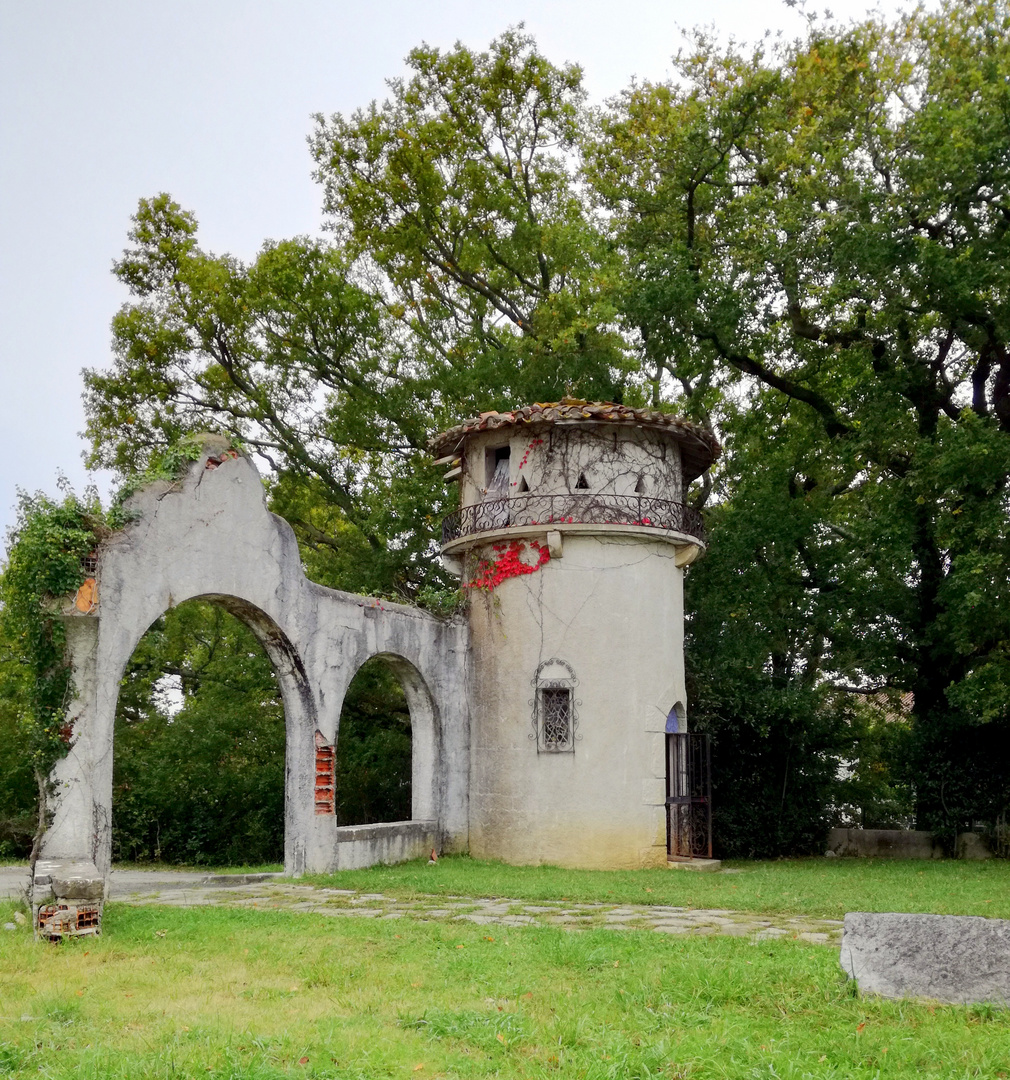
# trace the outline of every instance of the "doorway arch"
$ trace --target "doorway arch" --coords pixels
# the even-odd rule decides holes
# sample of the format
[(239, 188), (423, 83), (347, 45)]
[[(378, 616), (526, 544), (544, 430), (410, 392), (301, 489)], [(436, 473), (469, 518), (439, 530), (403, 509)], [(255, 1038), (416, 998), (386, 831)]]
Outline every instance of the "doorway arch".
[[(182, 599), (178, 603), (195, 600), (213, 603), (237, 618), (251, 631), (268, 657), (280, 690), (285, 722), (284, 815), (284, 862), (286, 873), (301, 873), (305, 868), (305, 815), (298, 801), (305, 799), (305, 778), (311, 759), (311, 735), (319, 726), (318, 712), (304, 663), (294, 644), (273, 618), (257, 605), (240, 597), (228, 594), (204, 592)], [(144, 617), (142, 628), (121, 639), (118, 653), (98, 687), (96, 717), (88, 733), (92, 758), (96, 766), (93, 785), (94, 862), (106, 872), (111, 863), (111, 840), (115, 719), (121, 682), (133, 653), (151, 626), (166, 613), (166, 609)]]

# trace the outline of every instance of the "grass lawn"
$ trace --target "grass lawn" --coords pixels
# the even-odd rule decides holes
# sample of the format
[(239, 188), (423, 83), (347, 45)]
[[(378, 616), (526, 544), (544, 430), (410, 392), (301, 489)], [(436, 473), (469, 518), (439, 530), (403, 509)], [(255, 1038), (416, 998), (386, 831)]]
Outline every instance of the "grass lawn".
[[(107, 1078), (209, 1077), (221, 1080), (328, 1077), (667, 1078), (696, 1080), (1010, 1077), (1010, 1010), (859, 999), (839, 969), (837, 949), (788, 940), (757, 942), (731, 937), (686, 938), (640, 930), (585, 930), (333, 917), (277, 911), (206, 908), (131, 907), (109, 903), (103, 936), (50, 945), (33, 942), (29, 927), (0, 932), (0, 1077)], [(524, 899), (652, 903), (833, 916), (852, 910), (907, 910), (1010, 916), (1010, 864), (823, 859), (733, 864), (741, 873), (713, 875), (677, 871), (603, 872), (513, 867), (459, 857), (331, 875), (319, 882), (402, 897), (424, 894), (495, 895)], [(12, 920), (13, 904), (0, 900), (0, 924)]]
[[(0, 933), (0, 1076), (100, 1078), (212, 1077), (221, 1080), (317, 1077), (679, 1078), (683, 1079), (1010, 1077), (1010, 1020), (1002, 1010), (858, 1000), (842, 977), (835, 949), (786, 941), (754, 943), (734, 938), (687, 939), (643, 931), (566, 931), (550, 927), (503, 928), (466, 924), (384, 921), (230, 909), (134, 908), (109, 904), (104, 937), (37, 945), (26, 928)], [(11, 906), (0, 901), (0, 922), (10, 919)]]
[(666, 904), (698, 908), (727, 908), (735, 910), (802, 914), (840, 918), (848, 911), (928, 912), (1010, 918), (1010, 861), (994, 860), (982, 862), (823, 858), (723, 864), (740, 873), (699, 873), (681, 870), (626, 871), (583, 871), (544, 867), (518, 867), (460, 857), (447, 857), (430, 866), (422, 861), (308, 878), (317, 883), (402, 896), (441, 894), (507, 897), (526, 900), (567, 900), (587, 902)]

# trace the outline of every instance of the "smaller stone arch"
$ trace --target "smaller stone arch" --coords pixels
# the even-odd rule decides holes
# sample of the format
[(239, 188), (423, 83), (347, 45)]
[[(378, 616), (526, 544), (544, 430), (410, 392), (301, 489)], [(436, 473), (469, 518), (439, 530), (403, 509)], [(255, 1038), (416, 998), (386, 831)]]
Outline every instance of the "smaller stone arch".
[(397, 653), (381, 652), (367, 658), (384, 661), (395, 673), (404, 691), (411, 719), (411, 820), (437, 820), (440, 801), (439, 792), (439, 780), (442, 764), (439, 715), (433, 696), (422, 674), (412, 662)]
[[(424, 676), (415, 663), (398, 652), (378, 651), (365, 656), (355, 667), (348, 682), (368, 663), (379, 660), (392, 670), (404, 693), (411, 723), (411, 815), (408, 820), (395, 822), (378, 822), (361, 825), (341, 825), (338, 819), (336, 833), (336, 868), (346, 869), (426, 855), (432, 849), (440, 849), (443, 843), (442, 826), (446, 766), (443, 756), (442, 724), (435, 698)], [(338, 727), (336, 745), (339, 756), (340, 734)]]

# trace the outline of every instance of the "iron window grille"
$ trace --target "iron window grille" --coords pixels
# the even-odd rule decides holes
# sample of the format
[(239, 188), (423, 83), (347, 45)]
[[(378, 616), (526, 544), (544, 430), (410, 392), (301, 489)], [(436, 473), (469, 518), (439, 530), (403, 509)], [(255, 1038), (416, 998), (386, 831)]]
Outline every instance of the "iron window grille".
[(582, 738), (578, 731), (578, 708), (583, 703), (575, 698), (575, 688), (579, 682), (571, 665), (557, 657), (541, 662), (531, 683), (535, 693), (529, 703), (532, 708), (532, 731), (529, 738), (535, 740), (538, 753), (574, 753), (575, 742)]

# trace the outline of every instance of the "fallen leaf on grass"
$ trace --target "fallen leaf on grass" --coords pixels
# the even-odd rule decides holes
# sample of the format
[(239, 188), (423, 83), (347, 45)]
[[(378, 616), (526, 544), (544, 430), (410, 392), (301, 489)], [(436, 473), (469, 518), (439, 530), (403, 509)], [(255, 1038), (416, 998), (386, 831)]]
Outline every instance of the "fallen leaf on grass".
[(419, 1063), (414, 1066), (412, 1071), (416, 1072), (424, 1069), (424, 1063)]
[(298, 1064), (305, 1065), (309, 1063), (309, 1057), (305, 1056), (299, 1059)]
[(496, 1037), (498, 1041), (504, 1044), (505, 1042), (505, 1038), (500, 1032), (496, 1034)]
[(157, 930), (154, 932), (156, 937), (160, 938), (164, 938), (167, 934), (168, 931), (163, 929), (164, 930)]

